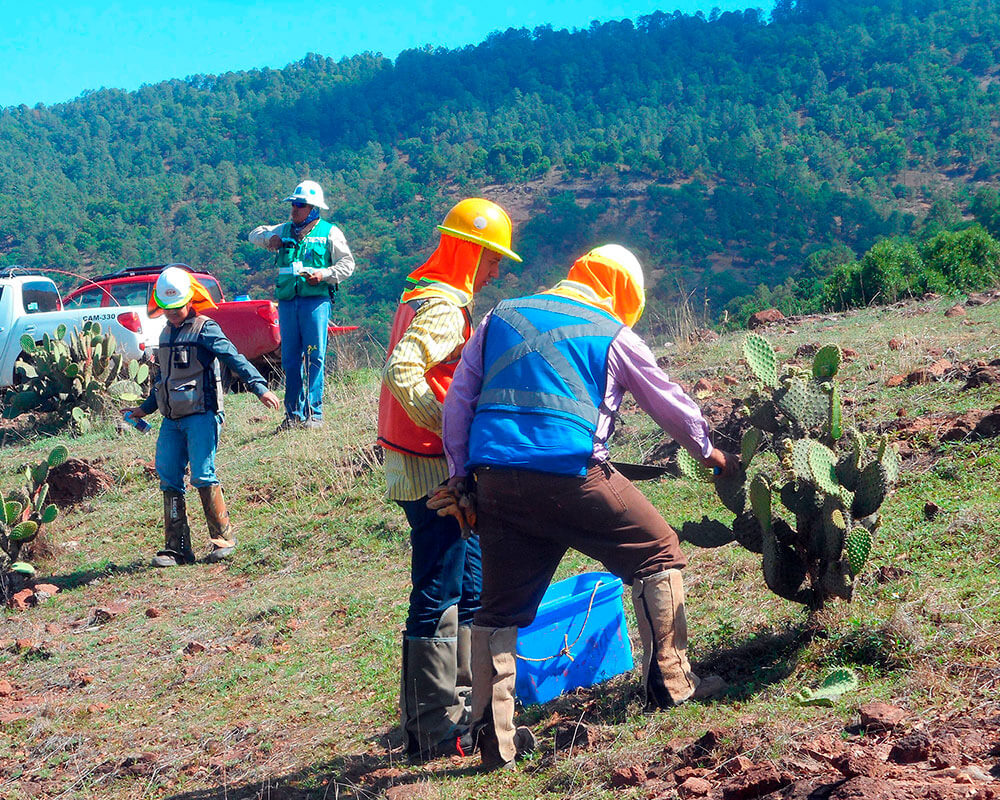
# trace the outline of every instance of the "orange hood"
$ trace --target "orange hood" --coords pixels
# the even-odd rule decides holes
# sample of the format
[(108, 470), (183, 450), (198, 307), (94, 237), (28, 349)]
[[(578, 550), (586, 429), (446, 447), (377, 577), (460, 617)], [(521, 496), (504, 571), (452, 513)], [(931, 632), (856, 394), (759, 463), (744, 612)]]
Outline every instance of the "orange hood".
[[(197, 279), (191, 276), (191, 285), (193, 292), (190, 302), (196, 313), (202, 313), (207, 310), (214, 309), (218, 307), (211, 297), (207, 290)], [(147, 304), (147, 313), (151, 318), (159, 316), (163, 313), (164, 309), (159, 306), (156, 302), (152, 291)]]
[[(640, 319), (645, 303), (644, 287), (641, 271), (636, 274), (627, 265), (598, 252), (617, 246), (606, 246), (594, 250), (578, 259), (571, 268), (567, 277), (548, 292), (587, 303), (609, 312), (630, 328)], [(636, 260), (633, 269), (639, 268)]]
[(443, 234), (437, 247), (428, 260), (409, 275), (406, 280), (406, 286), (400, 298), (401, 303), (428, 296), (439, 296), (447, 298), (461, 307), (470, 306), (473, 300), (474, 284), (484, 246)]

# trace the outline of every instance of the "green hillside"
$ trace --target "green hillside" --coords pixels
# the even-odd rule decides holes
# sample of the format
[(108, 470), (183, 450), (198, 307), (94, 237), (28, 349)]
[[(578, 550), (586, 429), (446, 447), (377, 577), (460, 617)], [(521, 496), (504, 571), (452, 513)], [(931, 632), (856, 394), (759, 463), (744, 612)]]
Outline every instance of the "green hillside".
[(526, 258), (486, 300), (545, 284), (584, 249), (612, 238), (634, 247), (650, 268), (655, 285), (647, 324), (655, 324), (678, 296), (706, 294), (714, 314), (733, 296), (798, 275), (810, 254), (843, 245), (858, 257), (881, 238), (949, 227), (969, 216), (973, 196), (1000, 173), (998, 62), (1000, 15), (996, 0), (781, 0), (769, 15), (756, 10), (692, 16), (662, 13), (577, 31), (509, 29), (465, 49), (407, 50), (393, 62), (370, 52), (337, 62), (313, 54), (284, 69), (194, 76), (143, 87), (134, 93), (101, 89), (56, 106), (12, 107), (0, 111), (0, 263), (52, 267), (88, 275), (122, 265), (180, 260), (218, 272), (230, 290), (270, 294), (269, 256), (245, 242), (255, 224), (280, 221), (286, 208), (278, 202), (302, 176), (320, 180), (333, 200), (333, 215), (359, 255), (360, 270), (341, 295), (339, 320), (367, 324), (380, 336), (400, 278), (433, 244), (433, 226), (459, 195), (484, 194), (507, 205), (518, 223), (517, 246)]

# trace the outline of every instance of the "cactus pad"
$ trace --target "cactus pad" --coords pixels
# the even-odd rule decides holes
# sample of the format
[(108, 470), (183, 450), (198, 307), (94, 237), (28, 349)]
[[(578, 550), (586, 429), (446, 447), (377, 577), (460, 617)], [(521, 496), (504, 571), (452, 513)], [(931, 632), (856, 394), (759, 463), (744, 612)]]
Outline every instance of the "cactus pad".
[(787, 380), (785, 385), (775, 393), (775, 399), (778, 406), (800, 429), (806, 431), (828, 423), (830, 404), (829, 397), (820, 384), (794, 377)]
[(752, 510), (762, 529), (765, 533), (770, 531), (772, 526), (772, 506), (771, 489), (763, 475), (758, 474), (751, 481), (748, 492)]
[(749, 428), (744, 434), (741, 441), (741, 461), (744, 469), (748, 468), (754, 456), (759, 448), (763, 437), (759, 428)]
[(10, 571), (16, 573), (27, 576), (34, 576), (36, 572), (35, 568), (29, 563), (21, 561), (11, 563)]
[(845, 546), (851, 575), (856, 576), (864, 566), (870, 553), (872, 545), (872, 535), (868, 530), (860, 526), (855, 526), (846, 537)]
[(881, 461), (871, 461), (861, 473), (851, 508), (855, 517), (866, 517), (878, 511), (888, 492), (889, 486), (885, 468)]
[(732, 526), (735, 539), (738, 544), (753, 553), (761, 554), (763, 533), (759, 522), (754, 514), (750, 510), (736, 516)]
[(705, 481), (710, 481), (713, 477), (712, 469), (697, 462), (692, 455), (682, 448), (677, 452), (677, 464), (679, 473), (690, 480)]
[(716, 491), (723, 505), (735, 514), (739, 514), (743, 512), (746, 506), (747, 496), (746, 474), (741, 470), (739, 474), (730, 476), (724, 475), (717, 476), (714, 480)]
[(684, 523), (678, 533), (680, 539), (702, 548), (715, 548), (734, 542), (734, 535), (730, 527), (720, 521), (710, 519), (704, 515), (700, 522), (689, 521)]
[(808, 459), (812, 478), (818, 488), (828, 493), (833, 494), (839, 493), (840, 489), (835, 470), (836, 457), (833, 451), (813, 439), (809, 444)]
[(830, 707), (846, 693), (856, 691), (859, 685), (858, 678), (852, 670), (845, 668), (838, 668), (833, 670), (825, 677), (816, 690), (805, 688), (800, 689), (793, 698), (799, 705)]
[(748, 333), (744, 339), (743, 346), (744, 356), (750, 369), (759, 380), (767, 386), (773, 388), (778, 386), (778, 372), (776, 356), (773, 349), (764, 337), (754, 333)]
[(828, 380), (836, 375), (842, 360), (842, 354), (838, 345), (831, 344), (823, 347), (817, 352), (814, 358), (812, 370), (814, 378), (818, 381)]
[(38, 530), (38, 523), (29, 520), (20, 523), (13, 527), (8, 534), (9, 541), (23, 544), (31, 541), (37, 536)]

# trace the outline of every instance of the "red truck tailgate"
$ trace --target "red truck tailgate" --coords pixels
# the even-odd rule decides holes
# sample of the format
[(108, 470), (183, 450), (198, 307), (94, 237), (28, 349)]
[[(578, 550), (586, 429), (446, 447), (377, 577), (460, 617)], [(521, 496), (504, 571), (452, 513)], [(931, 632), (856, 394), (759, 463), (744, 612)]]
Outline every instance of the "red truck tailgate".
[(280, 347), (280, 337), (277, 312), (275, 304), (268, 300), (227, 301), (219, 304), (218, 308), (205, 312), (207, 316), (215, 320), (225, 334), (250, 361), (273, 352)]

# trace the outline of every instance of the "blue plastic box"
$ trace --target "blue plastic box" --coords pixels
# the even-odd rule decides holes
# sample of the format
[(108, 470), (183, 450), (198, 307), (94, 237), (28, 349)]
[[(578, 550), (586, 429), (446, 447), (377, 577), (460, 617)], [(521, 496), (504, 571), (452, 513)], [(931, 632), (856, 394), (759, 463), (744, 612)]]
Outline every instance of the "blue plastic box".
[[(578, 687), (592, 686), (633, 669), (634, 663), (622, 604), (623, 584), (619, 578), (604, 572), (590, 572), (551, 584), (544, 594), (534, 623), (518, 631), (515, 693), (524, 705), (543, 703)], [(569, 655), (562, 652), (568, 647)]]

